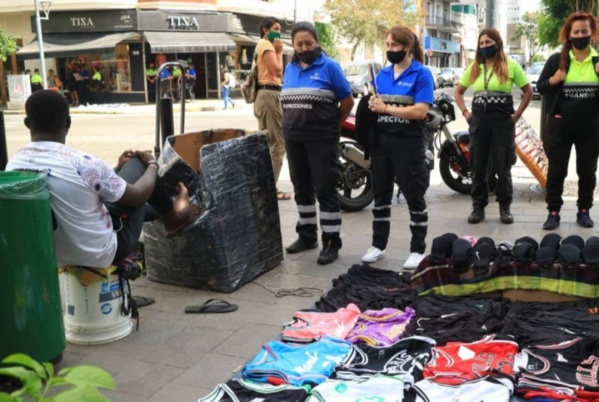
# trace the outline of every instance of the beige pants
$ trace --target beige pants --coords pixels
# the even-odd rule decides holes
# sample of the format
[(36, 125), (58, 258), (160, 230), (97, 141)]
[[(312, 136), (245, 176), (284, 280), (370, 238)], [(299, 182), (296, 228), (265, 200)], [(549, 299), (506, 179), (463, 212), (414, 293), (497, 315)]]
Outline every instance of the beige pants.
[(282, 119), (282, 111), (280, 101), (280, 92), (273, 90), (259, 90), (254, 105), (254, 114), (258, 121), (260, 130), (267, 130), (267, 135), (272, 163), (275, 183), (279, 182), (278, 181), (285, 153), (285, 147), (281, 129)]

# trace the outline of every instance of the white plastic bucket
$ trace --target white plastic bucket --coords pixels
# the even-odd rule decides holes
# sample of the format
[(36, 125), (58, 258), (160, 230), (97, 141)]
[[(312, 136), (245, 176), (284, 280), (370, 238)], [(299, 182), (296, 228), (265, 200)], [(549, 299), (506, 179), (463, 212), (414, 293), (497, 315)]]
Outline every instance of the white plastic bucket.
[[(131, 333), (133, 327), (130, 315), (122, 315), (121, 308), (123, 301), (118, 275), (110, 275), (108, 279), (102, 282), (96, 282), (85, 287), (80, 284), (78, 280), (67, 272), (60, 274), (66, 307), (64, 319), (67, 341), (74, 344), (83, 345), (95, 345), (109, 343), (125, 337)], [(123, 289), (125, 293), (125, 303), (127, 303), (128, 287), (123, 280)]]

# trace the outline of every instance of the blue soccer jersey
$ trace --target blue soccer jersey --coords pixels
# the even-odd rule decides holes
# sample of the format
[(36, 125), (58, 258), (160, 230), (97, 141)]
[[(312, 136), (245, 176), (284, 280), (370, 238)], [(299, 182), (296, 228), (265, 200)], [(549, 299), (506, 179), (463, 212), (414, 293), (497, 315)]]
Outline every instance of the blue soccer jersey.
[(303, 68), (296, 62), (291, 62), (286, 66), (283, 86), (280, 98), (283, 112), (282, 129), (285, 138), (303, 139), (313, 137), (322, 137), (323, 135), (338, 136), (340, 132), (339, 111), (339, 102), (352, 96), (351, 88), (339, 64), (323, 54), (308, 67)]
[(329, 336), (325, 336), (319, 341), (304, 345), (288, 344), (278, 341), (272, 341), (262, 346), (261, 351), (244, 367), (243, 376), (251, 380), (261, 382), (279, 382), (299, 386), (306, 384), (319, 384), (327, 380), (333, 372), (337, 364), (346, 363), (350, 359), (351, 343)]
[[(425, 103), (432, 105), (434, 101), (434, 84), (431, 72), (417, 61), (413, 60), (410, 66), (396, 78), (392, 65), (386, 67), (380, 71), (376, 78), (376, 85), (378, 93), (383, 101), (387, 104), (398, 106), (408, 106), (420, 103)], [(378, 115), (377, 122), (377, 131), (383, 133), (406, 135), (423, 135), (425, 127), (425, 120), (409, 120), (383, 113)]]

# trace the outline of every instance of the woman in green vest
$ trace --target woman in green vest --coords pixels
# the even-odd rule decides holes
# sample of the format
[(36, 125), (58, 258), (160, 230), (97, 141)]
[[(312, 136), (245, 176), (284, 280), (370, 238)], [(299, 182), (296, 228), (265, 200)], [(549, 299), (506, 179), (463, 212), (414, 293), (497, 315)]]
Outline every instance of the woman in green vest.
[(546, 128), (542, 134), (543, 146), (548, 158), (548, 166), (546, 200), (549, 214), (543, 228), (550, 231), (560, 225), (560, 210), (563, 203), (562, 194), (573, 144), (576, 151), (576, 165), (578, 177), (577, 224), (588, 229), (595, 225), (588, 212), (593, 204), (593, 196), (596, 183), (597, 162), (599, 154), (599, 55), (594, 47), (599, 40), (597, 19), (591, 13), (574, 13), (569, 16), (560, 33), (560, 40), (563, 44), (561, 52), (553, 55), (548, 59), (536, 85), (546, 101)]
[[(515, 156), (515, 124), (522, 115), (532, 98), (533, 92), (526, 76), (518, 62), (506, 56), (503, 47), (503, 41), (498, 31), (492, 28), (488, 28), (481, 31), (478, 38), (478, 44), (474, 62), (468, 67), (455, 91), (455, 100), (462, 114), (468, 120), (470, 137), (470, 160), (472, 171), (472, 188), (471, 192), (473, 209), (467, 221), (472, 224), (479, 223), (485, 218), (485, 208), (488, 203), (489, 193), (487, 178), (488, 167), (491, 160), (497, 177), (495, 192), (499, 206), (500, 221), (505, 224), (513, 224), (513, 217), (510, 210), (513, 194), (511, 169)], [(471, 113), (467, 108), (463, 96), (469, 86), (473, 86), (474, 94)], [(515, 111), (512, 92), (514, 84), (523, 91), (522, 101)]]

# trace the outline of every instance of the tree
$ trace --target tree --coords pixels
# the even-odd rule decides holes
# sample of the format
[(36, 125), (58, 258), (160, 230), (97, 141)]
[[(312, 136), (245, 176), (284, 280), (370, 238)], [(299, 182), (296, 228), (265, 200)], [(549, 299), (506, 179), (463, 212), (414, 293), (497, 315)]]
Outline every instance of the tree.
[(6, 94), (4, 82), (4, 62), (13, 54), (17, 51), (17, 38), (19, 37), (5, 34), (1, 29), (0, 31), (0, 99), (2, 100), (2, 104), (6, 104)]
[(414, 28), (418, 20), (417, 0), (325, 0), (324, 8), (330, 15), (332, 24), (338, 34), (352, 43), (351, 59), (353, 62), (358, 46), (363, 43), (370, 44), (383, 42), (385, 32), (392, 26), (399, 24), (410, 28)]
[(571, 13), (579, 11), (589, 12), (596, 15), (599, 10), (597, 0), (541, 0), (544, 6), (543, 15), (538, 21), (540, 45), (549, 45), (555, 48), (559, 43), (559, 33), (567, 18)]
[(316, 22), (315, 26), (319, 39), (320, 45), (331, 58), (334, 58), (338, 53), (338, 52), (335, 46), (335, 33), (331, 25), (324, 23)]
[(528, 46), (528, 60), (532, 61), (542, 47), (540, 43), (538, 29), (538, 23), (542, 13), (538, 12), (528, 12), (523, 15), (522, 22), (517, 25), (513, 36), (510, 40), (517, 40), (523, 37)]

